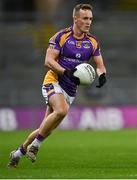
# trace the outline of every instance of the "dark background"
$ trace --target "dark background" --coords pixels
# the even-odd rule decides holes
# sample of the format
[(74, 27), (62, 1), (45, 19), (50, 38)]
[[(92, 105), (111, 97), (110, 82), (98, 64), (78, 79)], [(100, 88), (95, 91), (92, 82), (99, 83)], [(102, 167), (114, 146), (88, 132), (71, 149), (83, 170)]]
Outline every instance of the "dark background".
[(31, 106), (40, 106), (44, 104), (43, 98), (41, 94), (41, 87), (46, 70), (44, 66), (44, 60), (49, 38), (60, 29), (70, 26), (72, 23), (72, 15), (73, 7), (78, 3), (90, 3), (93, 7), (94, 21), (90, 32), (94, 35), (97, 36), (100, 42), (102, 53), (107, 69), (107, 74), (108, 82), (102, 89), (98, 89), (95, 87), (97, 79), (90, 87), (81, 87), (79, 88), (77, 97), (74, 104), (95, 105), (137, 105), (137, 37), (136, 33), (137, 25), (137, 0), (95, 0), (91, 1), (81, 0), (68, 0), (70, 1), (61, 0), (0, 0), (0, 107)]

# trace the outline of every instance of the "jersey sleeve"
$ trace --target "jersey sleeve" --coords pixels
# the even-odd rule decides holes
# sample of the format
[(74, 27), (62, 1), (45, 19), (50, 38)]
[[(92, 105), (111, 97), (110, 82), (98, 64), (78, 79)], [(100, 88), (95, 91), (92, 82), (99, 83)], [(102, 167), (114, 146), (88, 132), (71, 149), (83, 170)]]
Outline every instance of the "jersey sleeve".
[(95, 49), (93, 53), (93, 56), (100, 56), (101, 54), (99, 42), (97, 40), (97, 47), (96, 45)]
[(50, 38), (49, 43), (49, 47), (55, 49), (59, 50), (60, 51), (65, 42), (67, 38), (72, 32), (71, 28), (66, 28), (58, 32), (52, 37)]
[(94, 56), (92, 57), (96, 56), (100, 56), (101, 54), (99, 42), (95, 36), (91, 35), (88, 36), (88, 37), (91, 42), (92, 46), (92, 52), (91, 56)]
[(60, 43), (61, 33), (60, 32), (56, 33), (53, 37), (50, 38), (49, 43), (49, 48), (56, 49), (60, 51), (61, 48)]

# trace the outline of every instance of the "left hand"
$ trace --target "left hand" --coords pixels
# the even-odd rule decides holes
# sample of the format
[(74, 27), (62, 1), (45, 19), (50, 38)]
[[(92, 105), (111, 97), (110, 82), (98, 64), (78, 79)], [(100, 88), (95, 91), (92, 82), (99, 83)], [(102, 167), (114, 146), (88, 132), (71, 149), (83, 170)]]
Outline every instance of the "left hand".
[(106, 83), (107, 79), (106, 81), (106, 75), (107, 74), (103, 73), (99, 76), (99, 85), (95, 86), (98, 88), (100, 88)]

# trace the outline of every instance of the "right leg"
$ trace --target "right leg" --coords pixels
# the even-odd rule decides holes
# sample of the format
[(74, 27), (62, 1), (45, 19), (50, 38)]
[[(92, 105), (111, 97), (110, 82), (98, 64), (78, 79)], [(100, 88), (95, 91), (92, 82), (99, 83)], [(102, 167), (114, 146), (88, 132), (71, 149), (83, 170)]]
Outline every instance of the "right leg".
[(46, 118), (44, 118), (39, 128), (39, 134), (41, 134), (45, 139), (48, 135), (48, 134), (52, 132), (52, 130), (54, 130), (61, 122), (64, 118), (68, 112), (69, 106), (67, 103), (63, 94), (54, 94), (54, 95), (50, 97), (49, 102), (51, 108), (52, 106), (53, 112), (49, 114)]
[(52, 107), (53, 111), (53, 112), (48, 115), (48, 116), (44, 118), (39, 128), (39, 133), (32, 143), (31, 144), (28, 149), (27, 154), (28, 157), (33, 163), (36, 159), (36, 155), (41, 144), (44, 139), (48, 137), (48, 136), (53, 130), (54, 129), (59, 125), (64, 118), (68, 111), (69, 107), (69, 106), (66, 101), (64, 95), (60, 93), (61, 94), (55, 94), (50, 97), (49, 102), (50, 107)]

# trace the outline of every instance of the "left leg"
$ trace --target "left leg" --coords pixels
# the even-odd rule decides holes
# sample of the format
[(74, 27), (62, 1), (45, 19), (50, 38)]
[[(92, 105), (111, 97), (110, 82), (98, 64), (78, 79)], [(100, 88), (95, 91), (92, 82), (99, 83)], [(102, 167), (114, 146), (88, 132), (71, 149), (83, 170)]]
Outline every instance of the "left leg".
[[(24, 143), (23, 142), (23, 147), (26, 151), (28, 146), (30, 144), (31, 144), (38, 134), (39, 132), (39, 128), (35, 130), (30, 134), (29, 135), (26, 139)], [(45, 118), (54, 111), (53, 110), (50, 106), (47, 106), (47, 111), (46, 109), (45, 117), (43, 118)]]
[[(16, 150), (12, 151), (10, 154), (10, 160), (8, 164), (8, 167), (11, 168), (16, 168), (18, 164), (21, 157), (22, 156), (26, 154), (27, 148), (29, 144), (31, 144), (34, 139), (35, 139), (39, 132), (39, 128), (35, 130), (26, 138), (26, 139), (24, 143)], [(53, 111), (51, 107), (47, 106), (47, 111), (46, 109), (45, 117), (46, 117)]]

